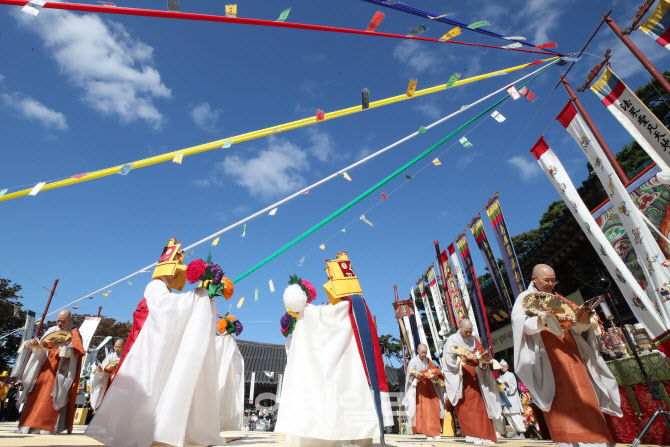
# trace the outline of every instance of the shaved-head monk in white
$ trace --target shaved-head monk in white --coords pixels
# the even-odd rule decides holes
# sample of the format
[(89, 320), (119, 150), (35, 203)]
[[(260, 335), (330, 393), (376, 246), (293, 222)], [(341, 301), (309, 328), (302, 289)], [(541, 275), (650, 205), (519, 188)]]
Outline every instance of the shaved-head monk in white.
[[(598, 353), (597, 340), (590, 323), (591, 313), (587, 310), (578, 314), (576, 325), (570, 329), (565, 329), (569, 324), (562, 324), (563, 336), (558, 335), (546, 328), (546, 319), (542, 316), (528, 315), (523, 308), (522, 301), (526, 295), (536, 292), (553, 293), (557, 282), (554, 270), (549, 265), (540, 264), (534, 266), (531, 285), (517, 297), (512, 314), (514, 341), (514, 353), (515, 371), (519, 378), (527, 387), (533, 400), (543, 412), (553, 441), (562, 446), (577, 446), (600, 447), (614, 445), (614, 441), (606, 423), (603, 413), (621, 417), (620, 398), (616, 381), (609, 369)], [(574, 310), (578, 307), (562, 297)]]

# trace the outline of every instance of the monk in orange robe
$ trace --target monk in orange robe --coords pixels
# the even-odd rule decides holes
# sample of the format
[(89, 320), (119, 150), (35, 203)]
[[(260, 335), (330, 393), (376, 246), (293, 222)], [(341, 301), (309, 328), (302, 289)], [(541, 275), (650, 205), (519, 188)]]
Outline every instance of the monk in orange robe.
[(24, 388), (19, 397), (17, 404), (25, 403), (20, 420), (19, 426), (22, 432), (38, 431), (42, 434), (57, 434), (67, 429), (68, 435), (72, 431), (82, 358), (85, 353), (80, 333), (73, 325), (71, 315), (68, 310), (62, 310), (57, 317), (57, 325), (46, 331), (45, 335), (58, 330), (66, 330), (72, 333), (72, 341), (66, 346), (61, 346), (57, 351), (44, 351), (36, 338), (26, 343), (33, 351), (25, 370), (23, 380)]
[[(554, 270), (549, 265), (539, 264), (533, 269), (532, 284), (517, 298), (512, 315), (514, 336), (516, 373), (529, 390), (533, 400), (543, 412), (553, 441), (562, 446), (588, 445), (592, 447), (614, 445), (614, 441), (606, 423), (603, 413), (621, 417), (620, 398), (616, 380), (597, 351), (595, 335), (590, 323), (590, 313), (587, 309), (578, 313), (576, 324), (564, 321), (560, 322), (561, 328), (548, 326), (547, 321), (553, 320), (546, 315), (528, 315), (522, 306), (523, 298), (530, 293), (539, 292), (552, 293), (556, 282)], [(571, 307), (577, 309), (575, 304), (557, 295)]]
[(413, 434), (426, 434), (427, 440), (440, 439), (441, 429), (440, 419), (444, 418), (444, 404), (443, 400), (444, 392), (444, 376), (437, 366), (427, 357), (428, 347), (421, 343), (417, 349), (418, 355), (411, 359), (407, 368), (405, 395), (402, 403), (412, 423)]

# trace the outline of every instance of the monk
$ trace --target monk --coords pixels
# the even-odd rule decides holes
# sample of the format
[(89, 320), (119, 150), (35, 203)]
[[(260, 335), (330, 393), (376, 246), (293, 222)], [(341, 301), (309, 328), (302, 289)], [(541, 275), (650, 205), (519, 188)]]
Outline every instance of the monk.
[[(502, 409), (500, 401), (499, 390), (492, 372), (491, 363), (484, 361), (488, 355), (478, 339), (472, 336), (473, 330), (472, 322), (468, 319), (462, 319), (459, 331), (449, 337), (445, 345), (444, 354), (446, 394), (451, 404), (455, 407), (454, 414), (458, 419), (461, 431), (466, 438), (466, 442), (477, 444), (493, 444), (498, 440), (492, 419), (500, 424), (502, 416)], [(472, 353), (472, 355), (459, 354), (453, 351), (452, 346), (458, 346)]]
[[(532, 284), (517, 297), (512, 313), (515, 372), (528, 389), (533, 400), (543, 412), (553, 441), (560, 446), (575, 446), (602, 447), (615, 444), (606, 422), (603, 413), (621, 417), (620, 398), (616, 380), (599, 354), (595, 334), (590, 323), (591, 313), (587, 309), (577, 314), (577, 324), (569, 330), (564, 322), (562, 337), (546, 328), (546, 316), (529, 315), (523, 308), (523, 298), (530, 293), (537, 292), (552, 293), (557, 282), (554, 270), (548, 265), (540, 264), (533, 267)], [(576, 310), (575, 304), (557, 295)]]
[(440, 439), (441, 428), (440, 419), (444, 419), (444, 404), (443, 400), (444, 394), (444, 376), (439, 369), (427, 356), (428, 348), (425, 344), (420, 344), (417, 350), (419, 354), (410, 360), (407, 369), (405, 393), (403, 404), (412, 423), (413, 434), (426, 434), (427, 440)]
[(98, 364), (94, 371), (92, 377), (90, 401), (91, 406), (94, 411), (98, 408), (104, 396), (116, 373), (116, 369), (109, 371), (105, 370), (108, 365), (116, 361), (119, 361), (124, 350), (125, 343), (125, 339), (117, 339), (114, 344), (113, 351), (105, 357), (101, 364)]
[(25, 403), (19, 424), (21, 431), (26, 434), (31, 431), (38, 431), (42, 434), (58, 434), (66, 429), (69, 435), (72, 431), (82, 358), (84, 351), (81, 335), (72, 322), (70, 310), (61, 310), (57, 316), (57, 324), (46, 331), (45, 336), (57, 330), (66, 330), (72, 333), (72, 341), (66, 346), (62, 346), (56, 351), (47, 351), (42, 348), (39, 341), (35, 338), (27, 342), (27, 346), (33, 349), (32, 354), (26, 366), (23, 379), (24, 388), (19, 395), (17, 405)]

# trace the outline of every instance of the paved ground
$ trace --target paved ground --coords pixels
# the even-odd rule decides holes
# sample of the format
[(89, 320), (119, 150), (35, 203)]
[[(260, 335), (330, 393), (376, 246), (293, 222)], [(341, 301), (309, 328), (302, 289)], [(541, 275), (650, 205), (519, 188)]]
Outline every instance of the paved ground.
[[(53, 446), (61, 447), (80, 446), (100, 446), (103, 445), (83, 434), (85, 427), (76, 425), (72, 435), (49, 436), (37, 435), (25, 435), (13, 432), (16, 430), (16, 423), (0, 423), (0, 447), (30, 447)], [(250, 447), (271, 445), (275, 447), (281, 447), (286, 445), (284, 435), (274, 433), (258, 432), (224, 432), (230, 446), (241, 446)], [(426, 441), (425, 437), (412, 435), (386, 435), (386, 444), (395, 447), (433, 446), (438, 447), (457, 446), (464, 447), (472, 444), (466, 444), (463, 438), (444, 438), (439, 441)], [(549, 441), (525, 440), (502, 440), (497, 444), (507, 447), (517, 447), (534, 446), (539, 447), (556, 445)], [(625, 446), (625, 444), (617, 444), (617, 446)]]

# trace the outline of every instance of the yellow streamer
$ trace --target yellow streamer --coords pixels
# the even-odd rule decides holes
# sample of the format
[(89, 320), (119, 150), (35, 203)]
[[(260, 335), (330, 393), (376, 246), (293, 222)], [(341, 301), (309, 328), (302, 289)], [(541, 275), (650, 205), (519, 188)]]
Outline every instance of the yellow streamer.
[[(172, 161), (177, 153), (183, 153), (183, 157), (243, 142), (310, 125), (317, 123), (316, 118), (312, 116), (307, 118), (254, 131), (179, 150), (92, 172), (83, 175), (49, 183), (42, 187), (40, 192), (66, 186), (115, 174), (124, 166), (130, 164), (132, 170), (163, 162)], [(460, 80), (455, 83), (452, 88), (483, 80), (495, 75), (513, 72), (527, 67), (529, 63), (520, 65)], [(363, 111), (362, 104), (336, 111), (326, 113), (323, 121), (337, 118)], [(404, 93), (402, 94), (369, 103), (369, 109), (388, 105), (405, 100), (412, 99)], [(445, 90), (447, 83), (432, 87), (415, 91), (413, 97), (423, 96)], [(0, 197), (0, 202), (28, 195), (32, 189), (25, 189), (20, 191), (6, 194)], [(542, 62), (554, 61), (558, 56), (542, 60)]]

